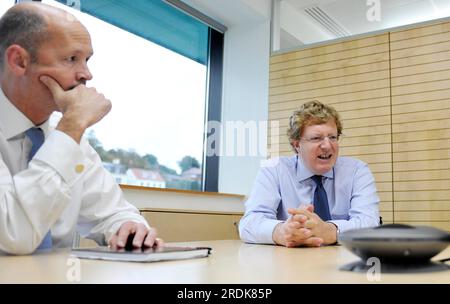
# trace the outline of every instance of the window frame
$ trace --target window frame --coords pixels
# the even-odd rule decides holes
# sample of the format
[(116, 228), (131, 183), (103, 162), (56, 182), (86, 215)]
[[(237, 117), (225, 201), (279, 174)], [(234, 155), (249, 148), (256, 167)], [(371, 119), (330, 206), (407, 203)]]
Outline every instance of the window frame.
[[(207, 89), (207, 107), (206, 122), (214, 121), (219, 123), (223, 120), (221, 116), (222, 102), (223, 67), (224, 45), (224, 34), (210, 27), (209, 32), (208, 72)], [(218, 192), (219, 174), (219, 156), (213, 153), (207, 153), (211, 147), (206, 146), (207, 141), (207, 137), (211, 135), (206, 128), (206, 123), (205, 128), (204, 147), (203, 151), (204, 155), (202, 164), (203, 180), (203, 191), (212, 192)], [(221, 128), (215, 130), (215, 151), (220, 151)]]

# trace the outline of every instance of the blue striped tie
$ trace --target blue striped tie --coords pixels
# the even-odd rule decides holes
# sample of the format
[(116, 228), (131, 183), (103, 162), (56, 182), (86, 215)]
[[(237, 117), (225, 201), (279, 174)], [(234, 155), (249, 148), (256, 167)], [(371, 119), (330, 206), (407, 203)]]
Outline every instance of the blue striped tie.
[(314, 212), (324, 221), (332, 220), (331, 219), (331, 217), (329, 209), (327, 195), (322, 183), (322, 176), (316, 175), (315, 175), (311, 177), (316, 184), (316, 188), (314, 194)]
[[(42, 145), (43, 144), (45, 139), (43, 131), (41, 128), (30, 128), (25, 132), (32, 144), (31, 150), (30, 153), (28, 157), (28, 162), (32, 161), (31, 160)], [(47, 249), (52, 248), (52, 241), (51, 234), (50, 230), (49, 230), (42, 241), (38, 248), (39, 249)]]

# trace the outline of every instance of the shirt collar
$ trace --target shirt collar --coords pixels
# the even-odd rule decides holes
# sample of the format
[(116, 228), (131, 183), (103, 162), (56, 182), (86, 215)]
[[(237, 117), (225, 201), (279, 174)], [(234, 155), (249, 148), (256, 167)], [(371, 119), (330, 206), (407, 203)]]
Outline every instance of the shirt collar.
[[(302, 158), (297, 155), (296, 158), (296, 170), (298, 181), (301, 182), (312, 177), (312, 176), (316, 175), (307, 168), (304, 164)], [(334, 177), (334, 168), (331, 169), (322, 176), (333, 179)]]
[[(15, 107), (5, 95), (2, 88), (0, 86), (0, 129), (4, 136), (8, 140), (17, 136), (18, 135), (23, 133), (30, 128), (35, 127), (32, 121), (27, 118), (22, 112)], [(43, 130), (45, 135), (48, 132), (49, 120), (38, 126)]]

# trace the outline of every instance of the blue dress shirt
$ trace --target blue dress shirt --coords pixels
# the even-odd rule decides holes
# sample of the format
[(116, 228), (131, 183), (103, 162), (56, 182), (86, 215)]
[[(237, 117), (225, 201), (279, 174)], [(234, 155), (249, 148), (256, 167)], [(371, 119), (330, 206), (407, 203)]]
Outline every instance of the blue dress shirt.
[[(245, 204), (245, 216), (240, 220), (239, 230), (241, 239), (246, 242), (257, 243), (274, 244), (272, 237), (273, 230), (277, 224), (288, 219), (289, 215), (287, 211), (288, 208), (297, 208), (303, 205), (312, 204), (316, 185), (311, 178), (314, 174), (304, 165), (300, 156), (273, 158), (258, 172), (251, 194)], [(377, 226), (379, 222), (379, 212), (378, 208), (379, 202), (374, 178), (366, 163), (354, 158), (346, 157), (338, 157), (333, 169), (324, 174), (323, 185), (327, 194), (331, 216), (331, 222), (337, 225), (340, 233), (351, 229)]]

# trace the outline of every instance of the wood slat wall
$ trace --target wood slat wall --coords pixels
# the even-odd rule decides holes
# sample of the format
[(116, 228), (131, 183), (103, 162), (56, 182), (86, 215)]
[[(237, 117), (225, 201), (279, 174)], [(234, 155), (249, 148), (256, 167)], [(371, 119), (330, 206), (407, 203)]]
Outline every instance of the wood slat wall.
[(302, 103), (314, 99), (334, 106), (341, 114), (344, 126), (344, 138), (340, 145), (340, 154), (359, 158), (368, 163), (375, 177), (381, 202), (380, 210), (385, 223), (396, 222), (430, 225), (450, 230), (450, 22), (387, 33), (272, 56), (270, 63), (269, 120), (278, 121), (280, 126), (279, 155), (293, 155), (286, 134), (288, 118)]
[(242, 215), (232, 214), (180, 212), (174, 211), (170, 212), (158, 211), (141, 211), (141, 214), (153, 225), (158, 228), (158, 235), (167, 242), (177, 242), (194, 241), (213, 240), (240, 239), (238, 229), (238, 224)]
[(393, 158), (394, 221), (396, 222), (415, 224), (432, 225), (443, 229), (450, 230), (450, 71), (450, 22), (416, 28), (390, 33), (391, 63)]

